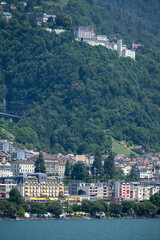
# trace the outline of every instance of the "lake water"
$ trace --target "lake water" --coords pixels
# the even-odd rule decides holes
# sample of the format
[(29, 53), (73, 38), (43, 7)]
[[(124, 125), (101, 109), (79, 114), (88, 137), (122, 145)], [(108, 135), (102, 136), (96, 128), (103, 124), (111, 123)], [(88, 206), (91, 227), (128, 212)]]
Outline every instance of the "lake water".
[(0, 222), (0, 240), (160, 240), (160, 219), (116, 219), (112, 220), (60, 220), (38, 221), (8, 221)]

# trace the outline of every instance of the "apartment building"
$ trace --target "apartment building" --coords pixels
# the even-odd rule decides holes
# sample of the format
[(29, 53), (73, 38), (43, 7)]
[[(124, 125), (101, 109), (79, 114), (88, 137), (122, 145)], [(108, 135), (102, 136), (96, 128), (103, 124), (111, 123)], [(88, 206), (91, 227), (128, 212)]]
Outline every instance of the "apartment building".
[(2, 151), (6, 153), (9, 152), (11, 153), (13, 149), (13, 144), (7, 140), (0, 140), (0, 151)]
[(25, 160), (30, 158), (34, 155), (33, 154), (31, 151), (27, 150), (19, 149), (15, 149), (12, 154), (12, 156), (13, 160), (17, 160), (17, 159), (21, 160)]
[(0, 183), (0, 199), (10, 198), (9, 197), (9, 193), (13, 187), (14, 188), (17, 187), (17, 184), (11, 183)]
[(7, 162), (8, 163), (0, 163), (0, 177), (9, 177), (13, 175), (13, 172), (11, 170), (11, 164)]
[(115, 201), (121, 202), (121, 201), (125, 200), (140, 201), (149, 200), (151, 196), (157, 192), (160, 192), (160, 183), (146, 182), (129, 182), (121, 181), (118, 181), (114, 182), (114, 193)]
[(18, 161), (13, 161), (11, 164), (11, 170), (13, 173), (13, 175), (16, 175), (20, 173), (34, 173), (35, 171), (35, 163), (31, 160), (16, 160)]
[(86, 196), (87, 196), (91, 199), (107, 199), (107, 198), (112, 196), (112, 184), (108, 183), (102, 183), (98, 181), (97, 183), (93, 183), (79, 182), (73, 182), (69, 183), (68, 187), (69, 193), (69, 194), (73, 195), (77, 195), (80, 190), (82, 190)]
[(0, 178), (0, 184), (6, 184), (4, 185), (11, 184), (17, 187), (23, 197), (27, 200), (48, 200), (46, 199), (54, 200), (54, 198), (58, 197), (61, 192), (63, 195), (64, 189), (64, 188), (62, 180), (60, 177), (48, 178), (46, 174), (40, 173), (30, 173), (32, 174), (26, 173), (22, 173), (18, 175), (6, 178)]

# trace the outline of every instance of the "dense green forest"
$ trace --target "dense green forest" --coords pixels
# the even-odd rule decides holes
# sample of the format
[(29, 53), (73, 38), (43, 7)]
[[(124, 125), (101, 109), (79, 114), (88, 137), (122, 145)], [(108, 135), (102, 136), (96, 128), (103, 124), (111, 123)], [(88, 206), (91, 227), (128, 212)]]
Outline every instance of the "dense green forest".
[[(131, 141), (135, 144), (144, 146), (147, 152), (151, 150), (160, 151), (160, 58), (160, 32), (157, 18), (160, 13), (160, 2), (155, 0), (155, 5), (143, 0), (135, 2), (133, 11), (131, 1), (77, 0), (34, 1), (28, 0), (26, 7), (17, 0), (9, 0), (5, 10), (12, 12), (12, 19), (8, 22), (0, 18), (0, 99), (6, 98), (8, 112), (24, 116), (18, 123), (7, 124), (0, 120), (0, 126), (15, 135), (15, 141), (29, 148), (38, 148), (49, 152), (76, 153), (80, 154), (85, 153), (93, 154), (96, 149), (111, 150), (111, 136), (118, 140)], [(78, 25), (85, 26), (92, 26), (97, 34), (114, 35), (119, 39), (123, 38), (124, 42), (131, 48), (133, 38), (135, 43), (141, 43), (143, 47), (136, 51), (136, 61), (129, 58), (118, 58), (117, 53), (101, 46), (91, 47), (88, 43), (75, 41), (73, 31)], [(56, 20), (38, 26), (34, 17), (35, 12), (45, 12), (49, 14), (56, 14)], [(45, 27), (56, 28), (62, 28), (67, 31), (58, 35), (54, 32), (45, 31)], [(8, 5), (13, 3), (17, 6), (17, 10), (11, 10)], [(0, 136), (4, 138), (4, 132), (0, 131)], [(116, 8), (117, 2), (121, 3)]]

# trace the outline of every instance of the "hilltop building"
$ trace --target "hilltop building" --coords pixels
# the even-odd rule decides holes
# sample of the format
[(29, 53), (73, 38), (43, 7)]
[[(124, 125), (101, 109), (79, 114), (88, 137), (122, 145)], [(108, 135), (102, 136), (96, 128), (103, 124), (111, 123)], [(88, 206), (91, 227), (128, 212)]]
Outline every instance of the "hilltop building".
[(52, 20), (55, 21), (56, 15), (48, 15), (45, 13), (37, 13), (35, 16), (36, 20), (38, 23), (38, 25), (40, 25), (45, 22), (47, 22), (50, 17), (54, 19)]
[(3, 19), (7, 21), (8, 23), (11, 18), (12, 18), (12, 14), (9, 12), (3, 12), (1, 16), (1, 19)]
[(134, 51), (127, 49), (126, 45), (122, 45), (122, 39), (118, 40), (117, 44), (117, 48), (118, 56), (121, 57), (129, 57), (133, 59), (134, 61), (135, 59), (135, 51)]
[(122, 45), (122, 40), (120, 39), (117, 43), (109, 40), (106, 36), (102, 35), (96, 35), (93, 28), (83, 27), (78, 27), (74, 32), (75, 39), (78, 41), (84, 41), (88, 43), (93, 46), (96, 46), (101, 45), (109, 49), (114, 50), (118, 52), (118, 56), (121, 57), (129, 57), (135, 60), (135, 51), (134, 51), (127, 49), (126, 45)]
[(89, 39), (93, 39), (94, 35), (95, 37), (94, 30), (93, 28), (83, 27), (79, 27), (75, 30), (74, 35), (75, 33), (75, 38), (79, 39), (77, 40)]

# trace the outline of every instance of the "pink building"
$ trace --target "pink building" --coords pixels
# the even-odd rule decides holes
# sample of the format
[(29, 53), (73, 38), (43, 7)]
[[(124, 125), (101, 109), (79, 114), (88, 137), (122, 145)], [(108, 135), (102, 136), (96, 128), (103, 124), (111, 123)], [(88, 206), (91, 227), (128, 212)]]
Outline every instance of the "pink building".
[(130, 200), (134, 200), (135, 198), (135, 184), (134, 186), (135, 182), (133, 185), (133, 182), (128, 182), (118, 181), (114, 183), (115, 196), (115, 200), (117, 201)]

